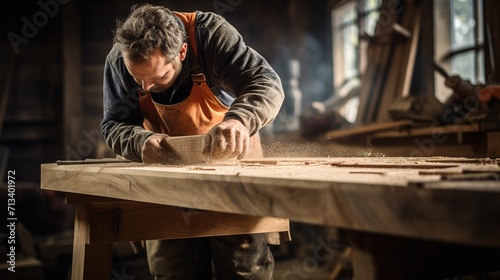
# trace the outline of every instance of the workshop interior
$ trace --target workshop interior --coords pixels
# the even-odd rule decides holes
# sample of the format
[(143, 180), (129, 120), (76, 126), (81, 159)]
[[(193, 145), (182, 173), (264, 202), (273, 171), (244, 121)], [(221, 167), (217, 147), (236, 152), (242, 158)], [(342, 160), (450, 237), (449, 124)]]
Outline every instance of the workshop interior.
[[(345, 194), (332, 198), (335, 207), (349, 203), (348, 214), (354, 220), (341, 219), (326, 223), (290, 218), (290, 239), (272, 247), (275, 264), (274, 279), (500, 279), (500, 112), (500, 19), (500, 0), (276, 0), (150, 1), (145, 2), (165, 6), (174, 11), (205, 11), (220, 14), (239, 31), (246, 44), (260, 53), (280, 76), (285, 96), (284, 103), (273, 122), (259, 131), (265, 158), (289, 158), (294, 160), (241, 163), (238, 168), (261, 168), (270, 173), (281, 164), (343, 168), (352, 168), (359, 178), (346, 177), (331, 189), (348, 192), (349, 184), (356, 184), (352, 192), (364, 189), (358, 184), (379, 184), (378, 180), (360, 182), (360, 178), (386, 177), (373, 195), (398, 193), (400, 180), (420, 180), (412, 192), (416, 198), (404, 196), (405, 204), (394, 214), (371, 211), (376, 218), (401, 214), (397, 229), (382, 219), (363, 232), (362, 225), (370, 224), (369, 196), (349, 197)], [(75, 206), (63, 192), (41, 186), (45, 163), (55, 165), (45, 170), (55, 173), (58, 167), (70, 169), (79, 164), (90, 171), (93, 159), (99, 164), (114, 163), (118, 156), (105, 144), (100, 127), (103, 115), (103, 73), (106, 56), (111, 48), (115, 23), (126, 16), (136, 1), (96, 0), (38, 0), (4, 2), (0, 62), (0, 222), (0, 279), (78, 279), (72, 271), (75, 236)], [(152, 279), (145, 254), (128, 242), (115, 242), (112, 249), (112, 269), (106, 279)], [(458, 221), (472, 221), (451, 226), (434, 226), (414, 209), (432, 209), (429, 220), (450, 224), (445, 213), (456, 213)], [(211, 172), (211, 167), (196, 167), (189, 170), (203, 174)], [(424, 227), (427, 235), (420, 237), (411, 230)], [(15, 244), (15, 273), (12, 269), (12, 255), (11, 242)], [(314, 203), (294, 211), (312, 211)], [(284, 212), (276, 212), (280, 218), (288, 218)], [(426, 185), (431, 178), (438, 183)], [(15, 221), (15, 229), (8, 228)]]

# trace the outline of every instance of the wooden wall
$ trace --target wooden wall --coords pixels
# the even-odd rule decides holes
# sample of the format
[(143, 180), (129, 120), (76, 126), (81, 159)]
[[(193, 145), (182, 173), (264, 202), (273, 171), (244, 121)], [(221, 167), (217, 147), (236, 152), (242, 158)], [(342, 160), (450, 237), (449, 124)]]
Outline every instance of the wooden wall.
[[(0, 101), (5, 108), (4, 120), (0, 120), (2, 127), (0, 138), (0, 145), (9, 149), (9, 155), (6, 168), (16, 171), (16, 181), (34, 181), (38, 180), (41, 161), (52, 161), (62, 156), (62, 77), (63, 60), (61, 55), (62, 49), (61, 41), (63, 36), (60, 31), (61, 14), (55, 12), (53, 16), (43, 16), (41, 7), (37, 5), (35, 1), (29, 4), (24, 1), (8, 1), (2, 8), (5, 23), (1, 25), (0, 58), (0, 96), (8, 95), (5, 103)], [(37, 12), (39, 16), (34, 23), (33, 17)], [(5, 87), (10, 83), (10, 90), (6, 91)], [(12, 78), (9, 82), (9, 74), (12, 70)], [(15, 62), (11, 68), (13, 58)]]

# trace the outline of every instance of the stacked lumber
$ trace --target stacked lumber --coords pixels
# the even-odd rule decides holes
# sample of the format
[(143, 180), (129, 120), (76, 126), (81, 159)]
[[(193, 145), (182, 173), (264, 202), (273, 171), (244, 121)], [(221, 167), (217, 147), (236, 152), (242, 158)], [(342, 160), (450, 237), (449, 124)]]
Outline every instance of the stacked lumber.
[[(421, 12), (418, 1), (407, 0), (401, 1), (400, 6), (394, 6), (393, 1), (385, 0), (381, 4), (380, 16), (375, 33), (375, 39), (369, 41), (367, 53), (368, 64), (361, 83), (359, 92), (360, 102), (357, 121), (358, 125), (390, 121), (388, 110), (392, 103), (399, 98), (409, 95), (415, 60), (419, 41)], [(387, 39), (376, 39), (382, 36)]]

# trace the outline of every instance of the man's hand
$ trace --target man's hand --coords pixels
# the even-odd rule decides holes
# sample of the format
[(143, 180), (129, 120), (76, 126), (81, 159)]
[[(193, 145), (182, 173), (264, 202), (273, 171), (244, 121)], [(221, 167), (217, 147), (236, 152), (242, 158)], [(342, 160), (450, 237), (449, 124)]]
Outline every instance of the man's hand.
[(209, 156), (214, 159), (224, 159), (235, 158), (242, 159), (247, 153), (249, 149), (249, 131), (240, 121), (233, 119), (223, 122), (212, 128), (207, 134), (204, 139), (205, 141), (203, 150), (203, 154)]
[(154, 163), (173, 164), (177, 163), (181, 160), (174, 152), (170, 150), (166, 141), (169, 136), (165, 134), (154, 134), (147, 138), (142, 147), (141, 156), (144, 163)]

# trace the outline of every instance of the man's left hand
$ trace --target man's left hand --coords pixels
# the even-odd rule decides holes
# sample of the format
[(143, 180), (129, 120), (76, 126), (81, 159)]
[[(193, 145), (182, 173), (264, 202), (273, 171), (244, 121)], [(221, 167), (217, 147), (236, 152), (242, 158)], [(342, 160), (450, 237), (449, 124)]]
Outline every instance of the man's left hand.
[(224, 159), (235, 158), (242, 159), (247, 153), (249, 149), (249, 130), (239, 121), (234, 119), (230, 119), (219, 124), (212, 128), (207, 134), (204, 139), (205, 141), (203, 152), (203, 154), (209, 156), (214, 159)]

